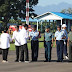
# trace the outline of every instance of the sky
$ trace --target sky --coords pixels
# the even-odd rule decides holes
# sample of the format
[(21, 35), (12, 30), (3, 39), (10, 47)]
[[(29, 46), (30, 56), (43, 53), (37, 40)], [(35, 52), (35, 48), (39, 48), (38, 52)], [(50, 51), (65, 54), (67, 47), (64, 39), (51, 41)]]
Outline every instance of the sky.
[(70, 4), (72, 3), (72, 0), (39, 0), (38, 6), (45, 6), (54, 4), (58, 4), (62, 2), (66, 2)]

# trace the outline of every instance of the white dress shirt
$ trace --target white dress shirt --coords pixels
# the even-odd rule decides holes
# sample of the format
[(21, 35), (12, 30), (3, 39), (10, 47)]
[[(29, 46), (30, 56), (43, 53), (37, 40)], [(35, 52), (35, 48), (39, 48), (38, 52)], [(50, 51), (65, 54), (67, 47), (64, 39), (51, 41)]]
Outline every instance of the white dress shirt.
[(13, 34), (12, 39), (16, 40), (15, 41), (15, 45), (17, 46), (20, 46), (21, 45), (20, 42), (20, 37), (19, 36), (20, 30), (18, 31), (14, 31)]
[(20, 31), (20, 41), (21, 45), (23, 45), (27, 43), (27, 39), (29, 38), (28, 35), (27, 29), (26, 31), (24, 28)]
[(10, 47), (10, 43), (12, 40), (9, 34), (7, 33), (2, 33), (1, 36), (1, 47), (2, 49), (6, 49)]
[(62, 39), (65, 35), (64, 34), (64, 31), (60, 30), (61, 31), (56, 31), (55, 34), (56, 40), (64, 40)]

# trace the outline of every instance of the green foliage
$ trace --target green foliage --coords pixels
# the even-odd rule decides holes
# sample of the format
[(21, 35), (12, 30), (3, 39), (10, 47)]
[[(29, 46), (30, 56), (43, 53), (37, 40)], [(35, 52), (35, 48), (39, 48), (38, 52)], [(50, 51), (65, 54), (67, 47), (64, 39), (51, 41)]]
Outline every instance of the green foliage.
[(64, 9), (60, 12), (63, 13), (67, 13), (72, 14), (72, 8), (67, 8), (69, 9)]
[[(10, 19), (11, 19), (12, 16), (14, 19), (13, 22), (15, 22), (14, 20), (17, 20), (19, 16), (19, 18), (22, 18), (25, 19), (26, 18), (26, 0), (0, 0), (0, 21), (3, 21), (4, 23), (7, 24), (8, 22), (10, 22), (10, 21), (12, 22)], [(30, 11), (30, 16), (31, 16), (31, 14), (35, 11), (33, 10), (33, 6), (37, 5), (38, 2), (38, 0), (29, 0), (30, 2), (29, 8), (31, 8), (29, 10)], [(4, 19), (1, 18), (4, 17)], [(10, 20), (10, 21), (9, 21)]]

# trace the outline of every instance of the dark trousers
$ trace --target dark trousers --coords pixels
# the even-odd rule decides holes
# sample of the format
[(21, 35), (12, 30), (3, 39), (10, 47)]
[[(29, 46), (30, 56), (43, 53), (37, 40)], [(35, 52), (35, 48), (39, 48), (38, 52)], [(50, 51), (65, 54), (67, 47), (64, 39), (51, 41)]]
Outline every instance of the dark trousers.
[(69, 60), (72, 61), (72, 42), (70, 40), (69, 43)]
[(33, 41), (32, 39), (31, 44), (32, 56), (32, 61), (37, 61), (38, 56), (39, 44), (38, 39), (37, 41)]
[(2, 54), (2, 49), (0, 49), (0, 54)]
[(64, 42), (62, 41), (56, 41), (57, 47), (57, 54), (58, 60), (62, 61), (63, 59), (63, 54)]
[(25, 53), (25, 61), (29, 61), (28, 50), (27, 44), (25, 44), (21, 46), (21, 52), (20, 61), (24, 61), (24, 51)]
[(63, 52), (65, 56), (69, 55), (67, 53), (67, 40), (65, 41), (66, 45), (65, 43), (64, 46)]
[(16, 50), (16, 60), (19, 60), (19, 56), (20, 50), (20, 46), (15, 46)]
[(51, 46), (52, 42), (51, 41), (49, 42), (45, 42), (45, 56), (46, 60), (51, 60), (51, 53), (52, 47)]
[(9, 48), (5, 49), (2, 49), (2, 54), (3, 60), (6, 60), (7, 62), (7, 59)]

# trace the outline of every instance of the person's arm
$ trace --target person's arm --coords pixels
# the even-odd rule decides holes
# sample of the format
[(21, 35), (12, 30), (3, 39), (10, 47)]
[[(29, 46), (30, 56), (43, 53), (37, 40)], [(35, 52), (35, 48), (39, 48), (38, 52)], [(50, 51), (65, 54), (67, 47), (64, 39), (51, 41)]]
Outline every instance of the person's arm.
[(29, 39), (28, 32), (26, 30), (24, 33), (24, 37), (27, 39)]
[(38, 34), (36, 37), (38, 40), (39, 36), (39, 31)]
[(53, 33), (52, 35), (52, 45), (51, 45), (53, 48), (54, 38)]
[(39, 30), (39, 38), (41, 38), (41, 35)]
[(45, 32), (44, 35), (44, 47), (46, 47), (45, 38)]
[(55, 47), (56, 45), (56, 36), (55, 38)]
[(45, 33), (44, 35), (44, 42), (45, 40)]
[(55, 33), (55, 47), (56, 45), (56, 31)]
[(69, 36), (68, 38), (68, 43), (67, 43), (69, 47)]
[(29, 41), (31, 37), (31, 32), (29, 32)]
[(9, 34), (9, 41), (12, 42), (11, 36)]
[(70, 38), (69, 39), (70, 34), (68, 34), (68, 44), (69, 46), (69, 42)]
[(64, 30), (63, 32), (63, 36), (62, 39), (66, 39), (66, 35)]
[(12, 42), (15, 38), (15, 35), (13, 31)]

